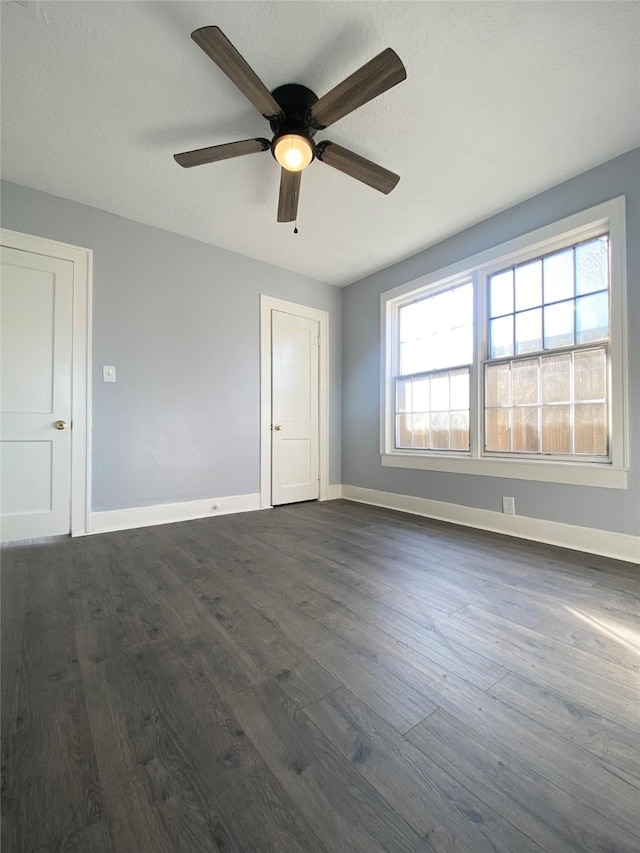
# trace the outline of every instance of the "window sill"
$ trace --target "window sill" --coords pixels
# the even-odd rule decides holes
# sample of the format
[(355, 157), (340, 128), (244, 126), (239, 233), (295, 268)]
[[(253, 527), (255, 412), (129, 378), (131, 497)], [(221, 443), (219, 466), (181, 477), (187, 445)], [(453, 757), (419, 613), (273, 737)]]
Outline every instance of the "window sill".
[(597, 463), (587, 464), (541, 460), (515, 460), (408, 454), (397, 452), (392, 454), (381, 454), (381, 464), (385, 467), (425, 470), (557, 483), (619, 489), (627, 489), (628, 470)]

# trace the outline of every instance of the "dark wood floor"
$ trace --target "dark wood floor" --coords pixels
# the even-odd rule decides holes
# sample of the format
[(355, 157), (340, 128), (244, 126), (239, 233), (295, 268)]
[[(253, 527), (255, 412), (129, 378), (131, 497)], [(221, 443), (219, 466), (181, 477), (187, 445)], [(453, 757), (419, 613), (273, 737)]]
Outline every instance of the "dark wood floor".
[(3, 549), (2, 575), (2, 836), (4, 853), (180, 853), (184, 852), (362, 853), (591, 851), (595, 853), (629, 853), (640, 849), (640, 790), (638, 684), (638, 567), (516, 541), (341, 501)]

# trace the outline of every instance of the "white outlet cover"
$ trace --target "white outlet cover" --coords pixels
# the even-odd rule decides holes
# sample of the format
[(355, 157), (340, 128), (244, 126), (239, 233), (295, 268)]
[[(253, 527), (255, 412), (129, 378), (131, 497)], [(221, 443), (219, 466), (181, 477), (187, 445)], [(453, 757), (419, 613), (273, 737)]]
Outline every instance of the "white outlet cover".
[(515, 515), (515, 498), (511, 497), (503, 497), (503, 514)]
[(103, 382), (116, 382), (116, 373), (115, 366), (105, 365), (102, 367), (103, 375)]

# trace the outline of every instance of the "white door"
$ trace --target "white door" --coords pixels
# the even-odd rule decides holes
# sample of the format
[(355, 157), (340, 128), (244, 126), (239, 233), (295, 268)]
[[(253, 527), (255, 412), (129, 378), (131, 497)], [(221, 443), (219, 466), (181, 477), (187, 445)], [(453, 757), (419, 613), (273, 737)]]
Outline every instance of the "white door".
[(315, 320), (274, 310), (272, 316), (272, 487), (271, 503), (275, 505), (310, 500), (319, 498), (319, 322)]
[(2, 542), (70, 533), (71, 467), (71, 406), (73, 287), (73, 262), (4, 246), (1, 250), (0, 309), (0, 522)]

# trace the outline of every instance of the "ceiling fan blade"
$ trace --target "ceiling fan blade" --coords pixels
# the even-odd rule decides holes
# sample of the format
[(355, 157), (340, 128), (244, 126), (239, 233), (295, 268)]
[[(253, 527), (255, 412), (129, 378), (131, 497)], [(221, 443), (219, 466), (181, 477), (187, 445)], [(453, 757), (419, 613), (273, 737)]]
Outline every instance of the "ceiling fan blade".
[(392, 48), (387, 48), (318, 100), (311, 108), (310, 112), (314, 127), (321, 129), (327, 127), (364, 104), (406, 79), (406, 71), (402, 62)]
[(269, 119), (282, 115), (282, 110), (269, 91), (245, 60), (217, 26), (205, 26), (194, 31), (191, 36), (194, 41), (243, 93), (247, 98), (265, 118)]
[(281, 173), (280, 191), (277, 218), (277, 222), (290, 222), (295, 220), (297, 216), (297, 212), (302, 171), (295, 172), (282, 168)]
[(400, 176), (334, 143), (327, 141), (323, 141), (317, 146), (316, 155), (319, 160), (360, 181), (385, 194), (390, 193), (395, 187), (400, 179)]
[(174, 155), (176, 162), (185, 168), (202, 165), (236, 157), (268, 150), (270, 146), (268, 139), (256, 138), (194, 150)]

